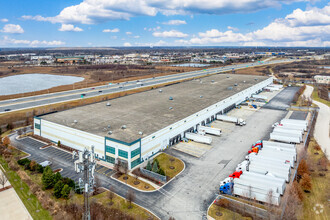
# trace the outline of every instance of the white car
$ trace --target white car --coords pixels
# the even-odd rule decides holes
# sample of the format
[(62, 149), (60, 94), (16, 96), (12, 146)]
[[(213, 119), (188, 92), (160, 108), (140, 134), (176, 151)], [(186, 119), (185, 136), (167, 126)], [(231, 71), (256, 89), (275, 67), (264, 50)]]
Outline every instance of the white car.
[(39, 164), (43, 167), (49, 166), (53, 163), (49, 161), (45, 161), (43, 162), (42, 162)]

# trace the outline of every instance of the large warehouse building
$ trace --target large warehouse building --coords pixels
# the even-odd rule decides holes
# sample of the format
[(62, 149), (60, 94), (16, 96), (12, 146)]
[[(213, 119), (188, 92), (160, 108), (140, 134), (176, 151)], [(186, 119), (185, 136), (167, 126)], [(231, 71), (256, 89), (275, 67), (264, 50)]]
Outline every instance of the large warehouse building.
[(34, 122), (34, 134), (47, 138), (56, 143), (59, 141), (63, 144), (80, 151), (93, 145), (98, 158), (113, 165), (118, 160), (127, 163), (130, 170), (156, 153), (180, 141), (184, 136), (186, 131), (195, 130), (197, 125), (206, 124), (214, 120), (216, 115), (225, 113), (263, 88), (272, 83), (272, 78), (259, 76), (219, 74), (198, 79), (188, 81), (144, 92), (134, 94), (111, 100), (35, 117)]

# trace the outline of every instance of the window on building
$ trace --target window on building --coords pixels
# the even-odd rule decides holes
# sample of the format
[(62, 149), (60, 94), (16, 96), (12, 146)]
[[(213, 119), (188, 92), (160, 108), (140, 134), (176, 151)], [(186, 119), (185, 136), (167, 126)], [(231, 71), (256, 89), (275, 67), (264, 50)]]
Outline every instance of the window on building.
[(115, 158), (108, 156), (106, 156), (106, 161), (110, 163), (115, 164)]
[(138, 165), (139, 163), (140, 165), (140, 158), (137, 159), (131, 162), (131, 169)]
[(126, 158), (128, 158), (128, 153), (129, 152), (125, 151), (119, 149), (118, 151), (118, 155), (121, 157)]
[(40, 124), (35, 123), (35, 126), (34, 126), (36, 129), (40, 129), (41, 125), (40, 127)]
[(106, 152), (108, 152), (112, 154), (115, 154), (115, 148), (114, 147), (106, 146)]
[(138, 155), (140, 154), (140, 148), (138, 148), (132, 151), (131, 152), (131, 158), (133, 158)]

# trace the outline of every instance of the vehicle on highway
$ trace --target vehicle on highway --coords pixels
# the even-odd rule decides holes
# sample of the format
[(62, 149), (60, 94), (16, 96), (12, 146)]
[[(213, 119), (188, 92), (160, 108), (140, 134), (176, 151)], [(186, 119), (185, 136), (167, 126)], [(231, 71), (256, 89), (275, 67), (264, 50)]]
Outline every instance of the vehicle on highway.
[(52, 162), (45, 160), (47, 161), (44, 161), (40, 163), (39, 164), (43, 167), (49, 166), (53, 163)]
[(123, 86), (119, 86), (119, 88), (123, 88)]
[(96, 88), (91, 88), (93, 90)]
[(81, 94), (81, 96), (86, 96), (86, 94)]
[(101, 93), (103, 91), (101, 90), (97, 92)]
[(3, 111), (8, 112), (6, 111), (11, 111), (11, 109), (6, 109)]

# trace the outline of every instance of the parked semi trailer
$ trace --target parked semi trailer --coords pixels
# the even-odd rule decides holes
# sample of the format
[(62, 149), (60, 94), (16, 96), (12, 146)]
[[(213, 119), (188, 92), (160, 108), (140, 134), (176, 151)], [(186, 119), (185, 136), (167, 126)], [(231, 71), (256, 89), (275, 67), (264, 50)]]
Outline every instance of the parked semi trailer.
[(186, 135), (185, 136), (186, 138), (196, 142), (202, 143), (211, 144), (212, 140), (212, 138), (210, 137), (197, 134), (188, 132), (184, 134)]
[(269, 173), (275, 176), (276, 177), (280, 178), (285, 179), (286, 182), (289, 182), (290, 178), (290, 174), (289, 174), (288, 170), (281, 169), (271, 166), (267, 166), (265, 165), (255, 164), (252, 163), (248, 166), (249, 172), (257, 173), (265, 175)]
[(308, 121), (306, 120), (289, 119), (282, 119), (281, 122), (281, 124), (286, 123), (297, 124), (301, 125), (300, 124), (306, 125), (304, 126), (308, 126)]
[(276, 155), (274, 156), (278, 155), (282, 155), (294, 157), (293, 158), (295, 162), (297, 159), (297, 155), (295, 151), (293, 150), (284, 149), (280, 148), (270, 148), (266, 147), (261, 151), (272, 153)]
[(288, 143), (294, 143), (299, 144), (300, 142), (300, 141), (299, 137), (294, 137), (286, 136), (281, 134), (275, 133), (271, 133), (270, 135), (270, 139), (274, 140), (275, 141), (283, 142)]
[(283, 194), (286, 188), (286, 181), (282, 178), (275, 177), (271, 175), (266, 175), (250, 172), (245, 172), (244, 175), (241, 175), (240, 179), (246, 179), (252, 181), (257, 180), (261, 181), (265, 184), (276, 184), (279, 188), (281, 194)]
[(215, 135), (220, 136), (221, 134), (221, 129), (212, 127), (203, 126), (199, 125), (201, 126), (198, 126), (198, 130), (206, 133)]
[[(279, 163), (273, 162), (269, 162), (262, 160), (250, 160), (246, 165), (241, 163), (242, 164), (237, 165), (236, 170), (237, 171), (242, 171), (243, 173), (246, 171), (252, 171), (251, 169), (260, 166), (258, 167), (262, 167), (260, 174), (266, 174), (267, 172), (274, 173), (275, 176), (282, 177), (278, 175), (275, 174), (278, 173), (278, 172), (284, 175), (283, 178), (287, 179), (285, 175), (286, 175), (290, 176), (291, 172), (291, 169), (290, 164)], [(266, 173), (265, 171), (266, 169)]]
[(291, 154), (286, 154), (279, 152), (263, 150), (259, 152), (258, 155), (263, 156), (271, 157), (279, 159), (285, 160), (289, 162), (289, 161), (293, 161), (294, 163), (295, 159), (295, 156)]
[(258, 155), (254, 154), (248, 154), (250, 155), (246, 156), (246, 159), (250, 161), (254, 160), (258, 160), (258, 159), (267, 161), (271, 161), (285, 164), (290, 164), (290, 165), (293, 169), (294, 165), (294, 161), (292, 159), (291, 161), (285, 158), (275, 158), (271, 156), (267, 155), (263, 155), (259, 154)]
[[(234, 184), (233, 189), (233, 194), (237, 196), (246, 197), (244, 198), (254, 199), (261, 202), (265, 202), (265, 203), (269, 202), (269, 195), (270, 195), (269, 191), (263, 190), (265, 189), (260, 189), (255, 187), (245, 186), (238, 184)], [(278, 206), (280, 203), (280, 201), (281, 197), (279, 193), (273, 192), (272, 194), (271, 203)]]
[(277, 135), (281, 135), (294, 138), (298, 138), (301, 143), (302, 141), (302, 135), (298, 134), (294, 134), (288, 133), (281, 131), (282, 132), (274, 131), (272, 133)]
[(302, 130), (307, 131), (307, 126), (308, 125), (302, 124), (293, 123), (285, 121), (286, 122), (280, 123), (279, 123), (280, 125), (288, 127), (289, 126), (291, 126), (293, 128), (300, 129), (304, 129)]
[(297, 126), (290, 124), (282, 124), (276, 123), (272, 126), (275, 127), (281, 127), (286, 129), (290, 129), (297, 130), (301, 131), (302, 134), (306, 131), (304, 126)]
[(242, 126), (246, 124), (245, 120), (241, 119), (243, 118), (238, 118), (230, 116), (224, 115), (217, 115), (217, 120), (221, 120), (222, 121), (236, 123), (234, 124)]
[(280, 126), (276, 127), (272, 130), (275, 132), (284, 133), (297, 135), (301, 138), (302, 138), (302, 134), (303, 135), (301, 131), (302, 130), (287, 129), (288, 128), (278, 127)]
[(238, 185), (237, 184), (249, 187), (249, 186), (254, 187), (261, 189), (262, 189), (269, 192), (270, 191), (275, 192), (280, 194), (279, 191), (279, 187), (273, 184), (266, 184), (257, 180), (251, 181), (244, 179), (246, 180), (240, 179), (234, 179), (233, 181), (234, 185)]
[(296, 155), (296, 149), (292, 149), (283, 147), (280, 147), (272, 145), (267, 145), (262, 149), (276, 150), (278, 151), (289, 152)]
[(290, 164), (282, 163), (271, 161), (267, 161), (260, 159), (256, 159), (249, 161), (249, 165), (258, 165), (262, 166), (275, 168), (281, 170), (288, 172), (290, 175), (291, 171), (291, 167)]

